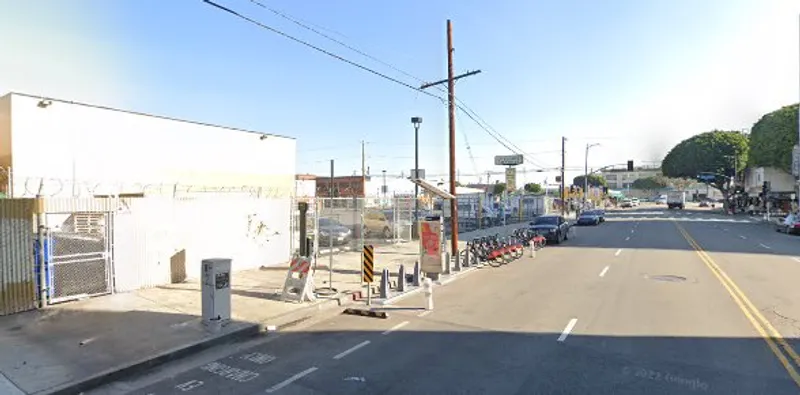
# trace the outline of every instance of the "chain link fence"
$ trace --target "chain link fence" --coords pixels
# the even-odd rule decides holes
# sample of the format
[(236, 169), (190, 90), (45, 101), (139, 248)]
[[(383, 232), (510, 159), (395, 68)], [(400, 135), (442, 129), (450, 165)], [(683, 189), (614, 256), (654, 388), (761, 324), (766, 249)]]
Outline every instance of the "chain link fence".
[(111, 277), (110, 220), (111, 216), (107, 213), (76, 213), (46, 213), (46, 222), (48, 226), (47, 253), (50, 258), (50, 298), (52, 303), (90, 296), (111, 293)]

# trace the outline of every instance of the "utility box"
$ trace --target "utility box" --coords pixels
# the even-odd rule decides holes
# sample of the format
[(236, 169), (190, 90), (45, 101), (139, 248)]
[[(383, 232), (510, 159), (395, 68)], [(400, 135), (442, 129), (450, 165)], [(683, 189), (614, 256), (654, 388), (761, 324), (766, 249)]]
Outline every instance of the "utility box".
[(202, 271), (202, 321), (204, 325), (219, 329), (220, 326), (227, 324), (231, 318), (231, 259), (221, 258), (203, 259), (201, 273)]

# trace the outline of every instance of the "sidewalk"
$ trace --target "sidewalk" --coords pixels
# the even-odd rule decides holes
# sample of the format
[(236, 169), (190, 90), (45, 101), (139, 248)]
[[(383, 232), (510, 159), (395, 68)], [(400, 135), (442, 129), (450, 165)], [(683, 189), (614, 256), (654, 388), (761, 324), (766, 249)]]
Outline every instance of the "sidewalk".
[[(196, 280), (127, 293), (111, 295), (51, 306), (42, 310), (0, 317), (0, 391), (3, 395), (60, 393), (73, 394), (120, 378), (142, 369), (216, 345), (257, 335), (266, 327), (282, 327), (322, 314), (336, 315), (341, 312), (340, 306), (352, 303), (350, 293), (361, 289), (361, 254), (359, 250), (320, 257), (314, 277), (316, 287), (328, 287), (328, 266), (333, 258), (333, 286), (341, 293), (335, 298), (300, 304), (281, 301), (281, 293), (286, 272), (286, 267), (274, 267), (234, 272), (232, 276), (232, 322), (217, 333), (209, 333), (200, 323), (201, 305), (200, 283)], [(375, 273), (387, 267), (394, 277), (400, 265), (404, 265), (408, 273), (412, 272), (419, 250), (417, 241), (375, 247)], [(462, 249), (466, 241), (481, 234), (506, 234), (526, 224), (516, 224), (459, 235)]]

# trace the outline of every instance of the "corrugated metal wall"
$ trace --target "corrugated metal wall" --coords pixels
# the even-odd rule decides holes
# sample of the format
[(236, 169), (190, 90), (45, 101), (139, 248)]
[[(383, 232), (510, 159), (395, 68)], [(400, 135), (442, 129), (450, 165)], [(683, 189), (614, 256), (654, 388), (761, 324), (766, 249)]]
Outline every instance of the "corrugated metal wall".
[(37, 304), (34, 251), (34, 235), (35, 231), (34, 216), (35, 199), (0, 199), (0, 316), (35, 309)]

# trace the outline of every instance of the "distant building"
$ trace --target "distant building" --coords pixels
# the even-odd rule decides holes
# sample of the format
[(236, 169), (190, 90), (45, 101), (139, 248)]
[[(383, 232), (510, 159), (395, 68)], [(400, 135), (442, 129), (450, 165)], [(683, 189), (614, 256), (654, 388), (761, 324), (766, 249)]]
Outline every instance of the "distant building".
[(610, 169), (599, 172), (606, 179), (608, 188), (613, 189), (629, 189), (634, 181), (638, 179), (656, 176), (662, 174), (660, 167), (639, 167), (641, 168), (636, 168), (632, 171), (627, 171), (627, 169)]

